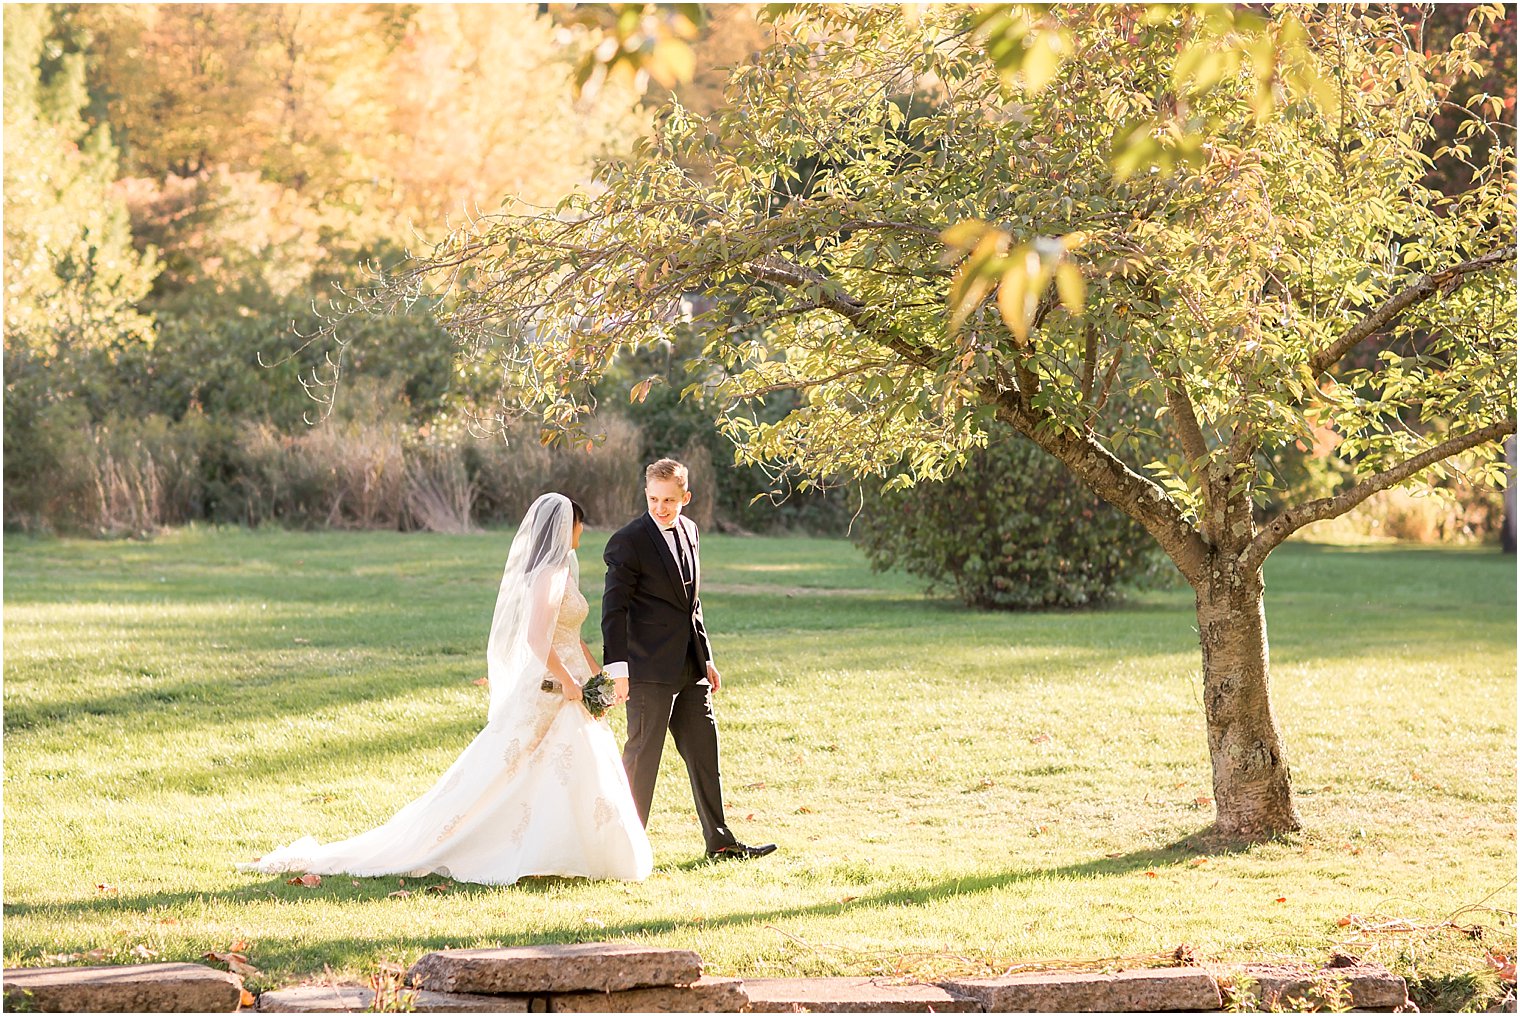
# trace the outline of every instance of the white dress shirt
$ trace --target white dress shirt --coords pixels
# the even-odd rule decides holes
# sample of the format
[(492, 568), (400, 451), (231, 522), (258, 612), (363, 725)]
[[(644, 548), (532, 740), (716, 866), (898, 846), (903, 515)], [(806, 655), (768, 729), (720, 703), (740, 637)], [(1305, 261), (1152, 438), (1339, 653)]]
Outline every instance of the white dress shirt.
[[(677, 571), (679, 575), (681, 557), (674, 528), (666, 528), (662, 526), (655, 520), (662, 534), (674, 560), (677, 564)], [(611, 679), (628, 679), (628, 665), (626, 661), (617, 661), (605, 664), (604, 670)], [(694, 582), (695, 562), (694, 557), (691, 552), (691, 542), (684, 532), (682, 537), (688, 548), (688, 561), (693, 573), (692, 578)], [(674, 525), (680, 525), (680, 517)]]

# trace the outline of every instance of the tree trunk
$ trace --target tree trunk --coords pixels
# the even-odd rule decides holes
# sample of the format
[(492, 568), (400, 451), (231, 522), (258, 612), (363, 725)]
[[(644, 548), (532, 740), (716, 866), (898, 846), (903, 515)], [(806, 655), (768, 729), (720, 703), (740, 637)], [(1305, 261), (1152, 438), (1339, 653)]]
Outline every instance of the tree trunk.
[(1217, 832), (1232, 839), (1261, 839), (1297, 830), (1302, 826), (1292, 799), (1290, 771), (1269, 698), (1269, 658), (1263, 596), (1264, 586), (1259, 569), (1243, 575), (1235, 563), (1214, 555), (1197, 587), (1197, 611), (1202, 651), (1207, 732), (1212, 763)]

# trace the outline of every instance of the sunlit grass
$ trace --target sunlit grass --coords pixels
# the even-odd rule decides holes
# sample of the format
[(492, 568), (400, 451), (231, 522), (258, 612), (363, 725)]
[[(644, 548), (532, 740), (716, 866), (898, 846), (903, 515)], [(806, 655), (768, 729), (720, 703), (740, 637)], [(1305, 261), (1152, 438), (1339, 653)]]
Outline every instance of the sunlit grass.
[[(1267, 571), (1275, 694), (1307, 832), (1280, 842), (1210, 855), (1179, 844), (1211, 819), (1191, 593), (1182, 587), (1134, 595), (1112, 611), (986, 615), (923, 596), (910, 578), (874, 574), (843, 540), (706, 537), (706, 609), (727, 683), (719, 704), (729, 818), (742, 839), (779, 841), (781, 852), (757, 864), (707, 866), (676, 753), (668, 751), (651, 830), (659, 869), (642, 885), (553, 880), (392, 898), (399, 880), (329, 878), (315, 891), (233, 871), (233, 864), (306, 833), (332, 839), (376, 824), (433, 781), (483, 721), (483, 645), (508, 535), (303, 534), (186, 529), (146, 544), (5, 539), (5, 964), (92, 951), (121, 963), (141, 944), (163, 959), (191, 959), (244, 938), (268, 985), (331, 968), (353, 977), (435, 947), (620, 938), (699, 949), (713, 972), (753, 976), (942, 969), (1166, 953), (1182, 944), (1222, 961), (1269, 955), (1319, 956), (1348, 937), (1344, 915), (1386, 915), (1432, 926), (1466, 904), (1515, 909), (1515, 560), (1490, 551), (1286, 545)], [(589, 534), (581, 556), (596, 638), (602, 534)], [(1488, 925), (1485, 942), (1513, 954), (1513, 919), (1485, 908), (1461, 919)], [(1445, 953), (1403, 957), (1386, 943), (1361, 949), (1436, 975), (1457, 961)]]

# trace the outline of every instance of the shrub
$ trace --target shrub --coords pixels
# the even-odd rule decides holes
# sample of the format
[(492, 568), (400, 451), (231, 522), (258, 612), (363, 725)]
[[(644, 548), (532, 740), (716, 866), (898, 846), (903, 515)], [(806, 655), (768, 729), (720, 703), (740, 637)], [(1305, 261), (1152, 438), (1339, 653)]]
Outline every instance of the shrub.
[(27, 405), (23, 399), (6, 406), (5, 524), (30, 530), (141, 536), (162, 527), (206, 517), (208, 498), (206, 472), (226, 434), (195, 411), (177, 423), (154, 413), (141, 419), (115, 417), (93, 424), (81, 399), (73, 398), (46, 405)]
[(998, 426), (991, 431), (989, 446), (972, 456), (965, 467), (944, 481), (868, 496), (855, 536), (876, 570), (897, 567), (928, 580), (930, 588), (947, 588), (966, 604), (980, 608), (1025, 609), (1092, 606), (1110, 599), (1122, 584), (1162, 574), (1166, 566), (1152, 539), (1135, 523), (1098, 499), (1069, 474), (1064, 466), (1013, 431)]
[(31, 531), (86, 528), (88, 523), (81, 517), (93, 486), (88, 464), (88, 415), (83, 405), (74, 400), (50, 404), (24, 397), (14, 387), (4, 401), (4, 525)]
[(406, 449), (404, 472), (404, 503), (407, 527), (445, 533), (461, 533), (470, 531), (475, 488), (468, 475), (461, 450), (457, 444), (429, 442), (414, 445)]
[(515, 425), (504, 435), (477, 438), (463, 447), (469, 474), (477, 492), (475, 519), (482, 524), (517, 525), (534, 499), (548, 490), (563, 493), (582, 504), (588, 525), (605, 528), (619, 526), (638, 513), (642, 503), (643, 461), (641, 454), (642, 437), (638, 427), (622, 417), (604, 416), (595, 428), (606, 436), (592, 447), (546, 447), (539, 442), (537, 429), (529, 424)]
[(268, 423), (250, 427), (239, 442), (240, 459), (238, 473), (245, 524), (254, 525), (272, 522), (308, 528), (402, 529), (404, 490), (402, 429), (394, 423), (367, 423), (331, 421), (296, 435), (283, 435)]

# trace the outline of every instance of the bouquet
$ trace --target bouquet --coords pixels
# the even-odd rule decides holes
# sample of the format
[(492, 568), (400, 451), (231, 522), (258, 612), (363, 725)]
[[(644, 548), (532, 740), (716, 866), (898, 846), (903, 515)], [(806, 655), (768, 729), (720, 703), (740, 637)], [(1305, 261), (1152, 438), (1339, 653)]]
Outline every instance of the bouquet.
[(594, 718), (601, 719), (615, 703), (615, 682), (603, 671), (592, 676), (582, 687), (582, 702)]
[[(594, 675), (581, 687), (583, 704), (594, 718), (602, 718), (615, 702), (615, 682), (603, 671)], [(561, 693), (561, 688), (558, 682), (552, 678), (546, 678), (540, 686), (544, 692)]]

